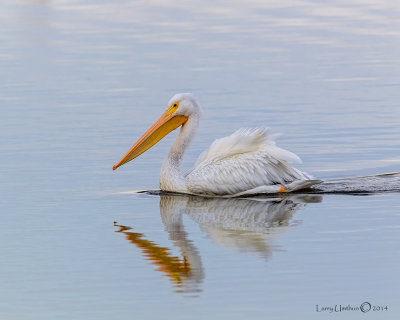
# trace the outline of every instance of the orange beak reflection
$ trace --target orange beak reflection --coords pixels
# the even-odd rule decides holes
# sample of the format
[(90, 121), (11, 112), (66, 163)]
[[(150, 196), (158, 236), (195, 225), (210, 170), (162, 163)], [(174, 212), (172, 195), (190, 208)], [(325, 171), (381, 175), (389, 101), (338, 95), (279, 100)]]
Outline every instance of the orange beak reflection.
[(169, 114), (169, 109), (142, 135), (142, 136), (131, 148), (121, 159), (118, 163), (113, 166), (113, 170), (137, 157), (153, 146), (165, 136), (169, 133), (185, 123), (188, 119), (188, 117), (180, 115)]

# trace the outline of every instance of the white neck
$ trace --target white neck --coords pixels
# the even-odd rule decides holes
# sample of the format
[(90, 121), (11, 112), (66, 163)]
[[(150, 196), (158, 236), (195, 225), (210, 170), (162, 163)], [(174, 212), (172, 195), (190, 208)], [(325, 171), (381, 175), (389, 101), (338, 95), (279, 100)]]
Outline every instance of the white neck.
[(198, 127), (200, 118), (200, 115), (196, 114), (192, 114), (187, 121), (181, 128), (178, 136), (171, 148), (163, 164), (160, 175), (160, 190), (186, 193), (187, 191), (185, 184), (185, 180), (181, 171), (181, 166), (184, 153), (189, 146), (194, 137)]

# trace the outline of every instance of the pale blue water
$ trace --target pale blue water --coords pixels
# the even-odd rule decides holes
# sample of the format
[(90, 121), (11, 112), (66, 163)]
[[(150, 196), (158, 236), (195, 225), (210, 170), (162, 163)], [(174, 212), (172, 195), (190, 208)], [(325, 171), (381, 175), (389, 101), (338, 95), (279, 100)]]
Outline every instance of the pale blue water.
[(397, 1), (285, 1), (230, 1), (158, 2), (124, 1), (1, 1), (0, 5), (0, 190), (1, 222), (0, 239), (0, 319), (172, 319), (291, 319), (364, 319), (367, 315), (358, 310), (329, 313), (320, 309), (337, 305), (359, 306), (365, 301), (374, 306), (388, 306), (388, 310), (367, 312), (370, 319), (397, 319), (399, 315), (400, 193), (380, 193), (368, 196), (314, 195), (310, 198), (219, 201), (120, 193), (133, 190), (158, 188), (159, 168), (175, 135), (171, 135), (137, 159), (113, 172), (112, 166), (163, 111), (169, 98), (177, 92), (193, 92), (203, 105), (204, 115), (199, 132), (185, 159), (185, 169), (189, 169), (199, 154), (216, 138), (229, 134), (240, 127), (266, 125), (283, 134), (277, 144), (298, 154), (304, 162), (298, 167), (322, 179), (400, 171), (400, 7)]

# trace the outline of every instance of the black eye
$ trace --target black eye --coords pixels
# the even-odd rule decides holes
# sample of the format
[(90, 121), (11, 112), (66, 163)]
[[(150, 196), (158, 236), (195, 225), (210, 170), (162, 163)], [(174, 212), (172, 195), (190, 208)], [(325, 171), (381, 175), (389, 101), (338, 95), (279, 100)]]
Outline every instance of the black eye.
[(174, 103), (173, 107), (176, 108), (178, 106), (177, 103)]

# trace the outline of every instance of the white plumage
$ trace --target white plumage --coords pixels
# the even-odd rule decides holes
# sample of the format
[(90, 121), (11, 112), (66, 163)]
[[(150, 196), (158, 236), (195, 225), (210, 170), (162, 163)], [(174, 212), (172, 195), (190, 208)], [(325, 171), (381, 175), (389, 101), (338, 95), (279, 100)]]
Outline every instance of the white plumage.
[(293, 153), (275, 146), (274, 136), (270, 136), (268, 128), (243, 128), (228, 136), (214, 141), (210, 148), (201, 154), (194, 167), (185, 176), (185, 183), (190, 193), (201, 194), (207, 189), (207, 194), (226, 195), (239, 195), (246, 194), (279, 192), (282, 186), (287, 191), (287, 185), (297, 180), (301, 181), (310, 180), (311, 176), (290, 166), (288, 162), (301, 162), (300, 158)]
[(138, 141), (113, 169), (131, 160), (152, 146), (168, 133), (180, 125), (182, 125), (179, 135), (173, 144), (163, 165), (160, 176), (160, 190), (192, 194), (231, 197), (250, 194), (288, 192), (307, 188), (321, 181), (313, 180), (310, 175), (290, 166), (289, 162), (301, 162), (300, 158), (292, 152), (277, 147), (274, 140), (278, 135), (269, 134), (269, 128), (243, 128), (226, 137), (214, 141), (209, 148), (200, 155), (194, 167), (184, 176), (181, 172), (181, 166), (183, 155), (193, 138), (197, 130), (201, 114), (201, 109), (196, 99), (190, 94), (177, 94), (169, 102), (167, 111), (160, 118)]

